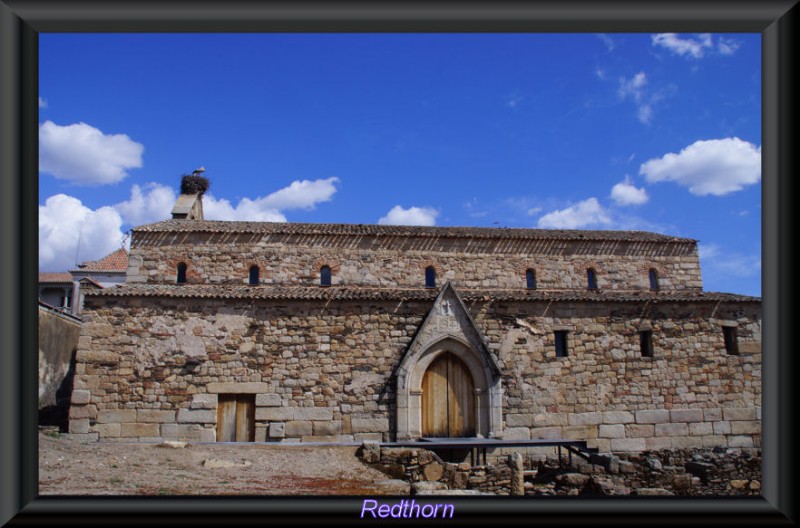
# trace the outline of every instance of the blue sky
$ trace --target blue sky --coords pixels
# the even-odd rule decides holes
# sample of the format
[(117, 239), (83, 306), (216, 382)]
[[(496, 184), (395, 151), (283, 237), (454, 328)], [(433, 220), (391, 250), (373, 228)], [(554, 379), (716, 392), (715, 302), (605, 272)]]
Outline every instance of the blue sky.
[(761, 43), (759, 34), (151, 34), (40, 34), (40, 96), (39, 271), (73, 269), (75, 262), (99, 258), (119, 247), (130, 227), (169, 218), (181, 175), (203, 165), (212, 184), (204, 204), (209, 219), (339, 223), (385, 223), (418, 225), (648, 230), (699, 240), (705, 290), (761, 295)]

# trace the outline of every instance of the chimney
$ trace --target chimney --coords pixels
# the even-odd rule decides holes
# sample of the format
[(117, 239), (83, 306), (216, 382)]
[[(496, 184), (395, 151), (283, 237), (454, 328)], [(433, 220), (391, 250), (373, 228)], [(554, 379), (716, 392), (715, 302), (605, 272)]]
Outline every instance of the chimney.
[(201, 168), (194, 171), (192, 175), (183, 175), (181, 182), (181, 193), (176, 202), (171, 213), (173, 219), (200, 220), (204, 219), (203, 214), (202, 197), (209, 187), (209, 183), (208, 179), (199, 175), (206, 170)]

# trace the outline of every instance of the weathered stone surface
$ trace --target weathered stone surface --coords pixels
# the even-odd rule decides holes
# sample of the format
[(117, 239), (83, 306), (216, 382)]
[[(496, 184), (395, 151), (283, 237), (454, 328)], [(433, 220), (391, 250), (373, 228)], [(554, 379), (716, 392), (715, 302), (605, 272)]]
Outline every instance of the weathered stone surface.
[(504, 440), (513, 440), (530, 439), (531, 430), (526, 427), (517, 427), (515, 428), (507, 428), (504, 432)]
[(166, 440), (157, 445), (160, 447), (176, 449), (182, 449), (186, 447), (187, 443), (185, 442), (169, 440)]
[(97, 423), (92, 427), (95, 432), (99, 434), (99, 438), (118, 438), (120, 435), (120, 423)]
[(285, 423), (279, 422), (269, 423), (268, 436), (271, 438), (285, 438)]
[(384, 432), (389, 431), (389, 423), (388, 419), (382, 418), (370, 418), (366, 419), (358, 418), (353, 418), (351, 422), (352, 432), (355, 433)]
[(217, 409), (218, 405), (218, 394), (196, 394), (192, 396), (192, 402), (190, 405), (190, 409), (194, 410), (203, 409), (211, 410), (213, 409)]
[(70, 420), (77, 419), (94, 419), (98, 416), (98, 411), (96, 405), (92, 404), (87, 405), (73, 406), (70, 409), (69, 416)]
[(432, 462), (424, 466), (423, 471), (424, 478), (428, 481), (438, 481), (442, 477), (444, 470), (443, 466), (437, 462)]
[[(303, 407), (301, 408), (294, 408), (293, 419), (296, 420), (320, 421), (327, 420), (332, 420), (332, 409), (325, 407)], [(387, 429), (388, 427), (388, 420), (387, 422)]]
[(165, 438), (170, 439), (180, 439), (196, 441), (200, 440), (201, 434), (204, 430), (201, 425), (195, 424), (176, 424), (162, 424), (160, 427), (160, 435)]
[(313, 421), (313, 434), (316, 436), (334, 436), (342, 433), (341, 420), (335, 421)]
[(569, 425), (595, 425), (599, 424), (603, 422), (603, 414), (600, 412), (591, 412), (587, 413), (583, 413), (571, 414), (568, 417)]
[(670, 491), (662, 488), (641, 488), (631, 491), (631, 495), (642, 496), (671, 496), (675, 494)]
[(731, 430), (731, 434), (735, 435), (756, 434), (761, 434), (761, 426), (760, 422), (750, 421), (730, 421)]
[(216, 442), (216, 428), (204, 428), (200, 430), (199, 437), (199, 442)]
[(308, 421), (289, 421), (285, 423), (285, 437), (295, 437), (310, 436), (313, 431), (312, 422)]
[(91, 399), (91, 391), (87, 390), (75, 390), (72, 392), (71, 403), (74, 405), (84, 405), (90, 403)]
[(579, 473), (566, 473), (557, 476), (555, 480), (560, 485), (564, 487), (571, 487), (582, 488), (588, 482), (591, 477), (587, 475)]
[(120, 354), (103, 350), (88, 350), (83, 348), (78, 352), (77, 361), (84, 363), (91, 363), (113, 365), (118, 364), (120, 360)]
[(227, 383), (212, 382), (207, 385), (207, 389), (208, 393), (217, 394), (249, 394), (266, 393), (270, 392), (272, 388), (270, 384), (257, 382)]
[(733, 489), (742, 490), (748, 487), (749, 485), (749, 481), (747, 480), (730, 480), (730, 485)]
[(689, 432), (688, 427), (686, 423), (659, 423), (655, 425), (655, 436), (687, 436)]
[(137, 437), (158, 437), (160, 433), (160, 428), (158, 424), (123, 423), (120, 426), (120, 437), (126, 438)]
[(210, 410), (201, 410), (179, 409), (177, 415), (177, 423), (200, 423), (215, 424), (217, 421), (217, 412)]
[(750, 407), (746, 408), (727, 408), (723, 409), (723, 417), (725, 421), (753, 421), (757, 419), (755, 407)]
[(612, 452), (636, 452), (645, 450), (645, 441), (641, 438), (627, 438), (623, 439), (611, 439), (611, 448)]
[(158, 410), (138, 409), (136, 415), (136, 421), (142, 423), (165, 423), (174, 422), (176, 415), (175, 411), (164, 411)]
[(560, 427), (538, 427), (530, 429), (530, 439), (558, 439), (562, 438), (561, 429)]
[(259, 421), (289, 421), (295, 419), (295, 413), (293, 408), (285, 407), (265, 407), (259, 408), (257, 407), (255, 412), (256, 420)]
[(703, 409), (675, 409), (670, 411), (670, 418), (672, 422), (701, 422), (704, 420)]
[(635, 422), (641, 424), (659, 424), (668, 423), (670, 420), (670, 411), (666, 410), (644, 410), (635, 412)]
[(634, 414), (630, 412), (624, 411), (607, 411), (602, 413), (602, 419), (603, 423), (608, 424), (624, 424), (633, 423), (635, 420)]
[(625, 431), (625, 426), (621, 424), (617, 425), (607, 425), (601, 424), (599, 427), (599, 433), (598, 433), (601, 438), (623, 438), (626, 436)]
[(97, 414), (97, 423), (121, 423), (125, 422), (130, 423), (136, 422), (136, 418), (137, 410), (100, 410)]
[(82, 418), (80, 419), (71, 419), (69, 422), (69, 433), (85, 434), (89, 433), (89, 419)]
[(256, 397), (256, 403), (255, 401), (257, 407), (280, 407), (282, 404), (282, 397), (278, 394), (258, 394)]
[(629, 424), (624, 426), (625, 428), (625, 436), (631, 438), (646, 438), (655, 436), (655, 426), (651, 424)]
[(226, 468), (243, 468), (251, 466), (253, 464), (249, 461), (236, 462), (228, 460), (216, 459), (206, 459), (203, 463), (203, 467), (211, 469)]
[(376, 442), (370, 441), (365, 441), (362, 445), (361, 452), (361, 456), (364, 462), (371, 464), (380, 462), (381, 453), (380, 444)]
[(437, 491), (446, 490), (448, 489), (446, 484), (442, 482), (420, 481), (422, 482), (416, 482), (411, 484), (411, 495), (428, 495), (433, 494), (430, 492)]

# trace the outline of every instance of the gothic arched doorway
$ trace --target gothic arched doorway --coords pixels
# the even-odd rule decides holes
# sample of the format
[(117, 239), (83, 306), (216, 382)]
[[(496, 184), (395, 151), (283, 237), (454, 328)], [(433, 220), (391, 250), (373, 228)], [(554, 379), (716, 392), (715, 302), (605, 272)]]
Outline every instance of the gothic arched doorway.
[(426, 370), (422, 382), (422, 406), (422, 437), (470, 437), (476, 435), (474, 383), (469, 368), (456, 355), (446, 352), (437, 357)]

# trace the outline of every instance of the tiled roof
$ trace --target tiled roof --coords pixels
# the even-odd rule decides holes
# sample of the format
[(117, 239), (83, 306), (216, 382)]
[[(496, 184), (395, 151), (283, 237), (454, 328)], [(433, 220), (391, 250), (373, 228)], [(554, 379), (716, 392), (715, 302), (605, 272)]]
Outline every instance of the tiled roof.
[(123, 247), (98, 260), (85, 262), (82, 267), (74, 271), (79, 271), (83, 272), (87, 271), (102, 272), (126, 272), (128, 265), (128, 253)]
[(331, 224), (223, 221), (195, 220), (168, 220), (134, 228), (134, 232), (192, 232), (215, 233), (249, 233), (319, 235), (369, 236), (386, 237), (420, 237), (516, 239), (574, 240), (695, 243), (695, 240), (641, 231), (564, 230), (546, 229), (463, 227), (399, 226), (364, 224)]
[[(385, 300), (390, 301), (413, 300), (435, 300), (440, 289), (412, 288), (382, 288), (339, 286), (322, 287), (318, 286), (302, 287), (255, 286), (239, 285), (173, 285), (128, 284), (87, 293), (88, 297), (154, 297), (239, 299), (343, 301), (350, 300)], [(464, 301), (549, 301), (572, 302), (741, 302), (761, 303), (761, 298), (734, 294), (697, 291), (665, 292), (635, 291), (624, 292), (612, 291), (562, 290), (487, 290), (459, 290), (459, 294)]]
[(71, 274), (68, 272), (46, 272), (38, 274), (38, 283), (71, 283), (73, 279)]

